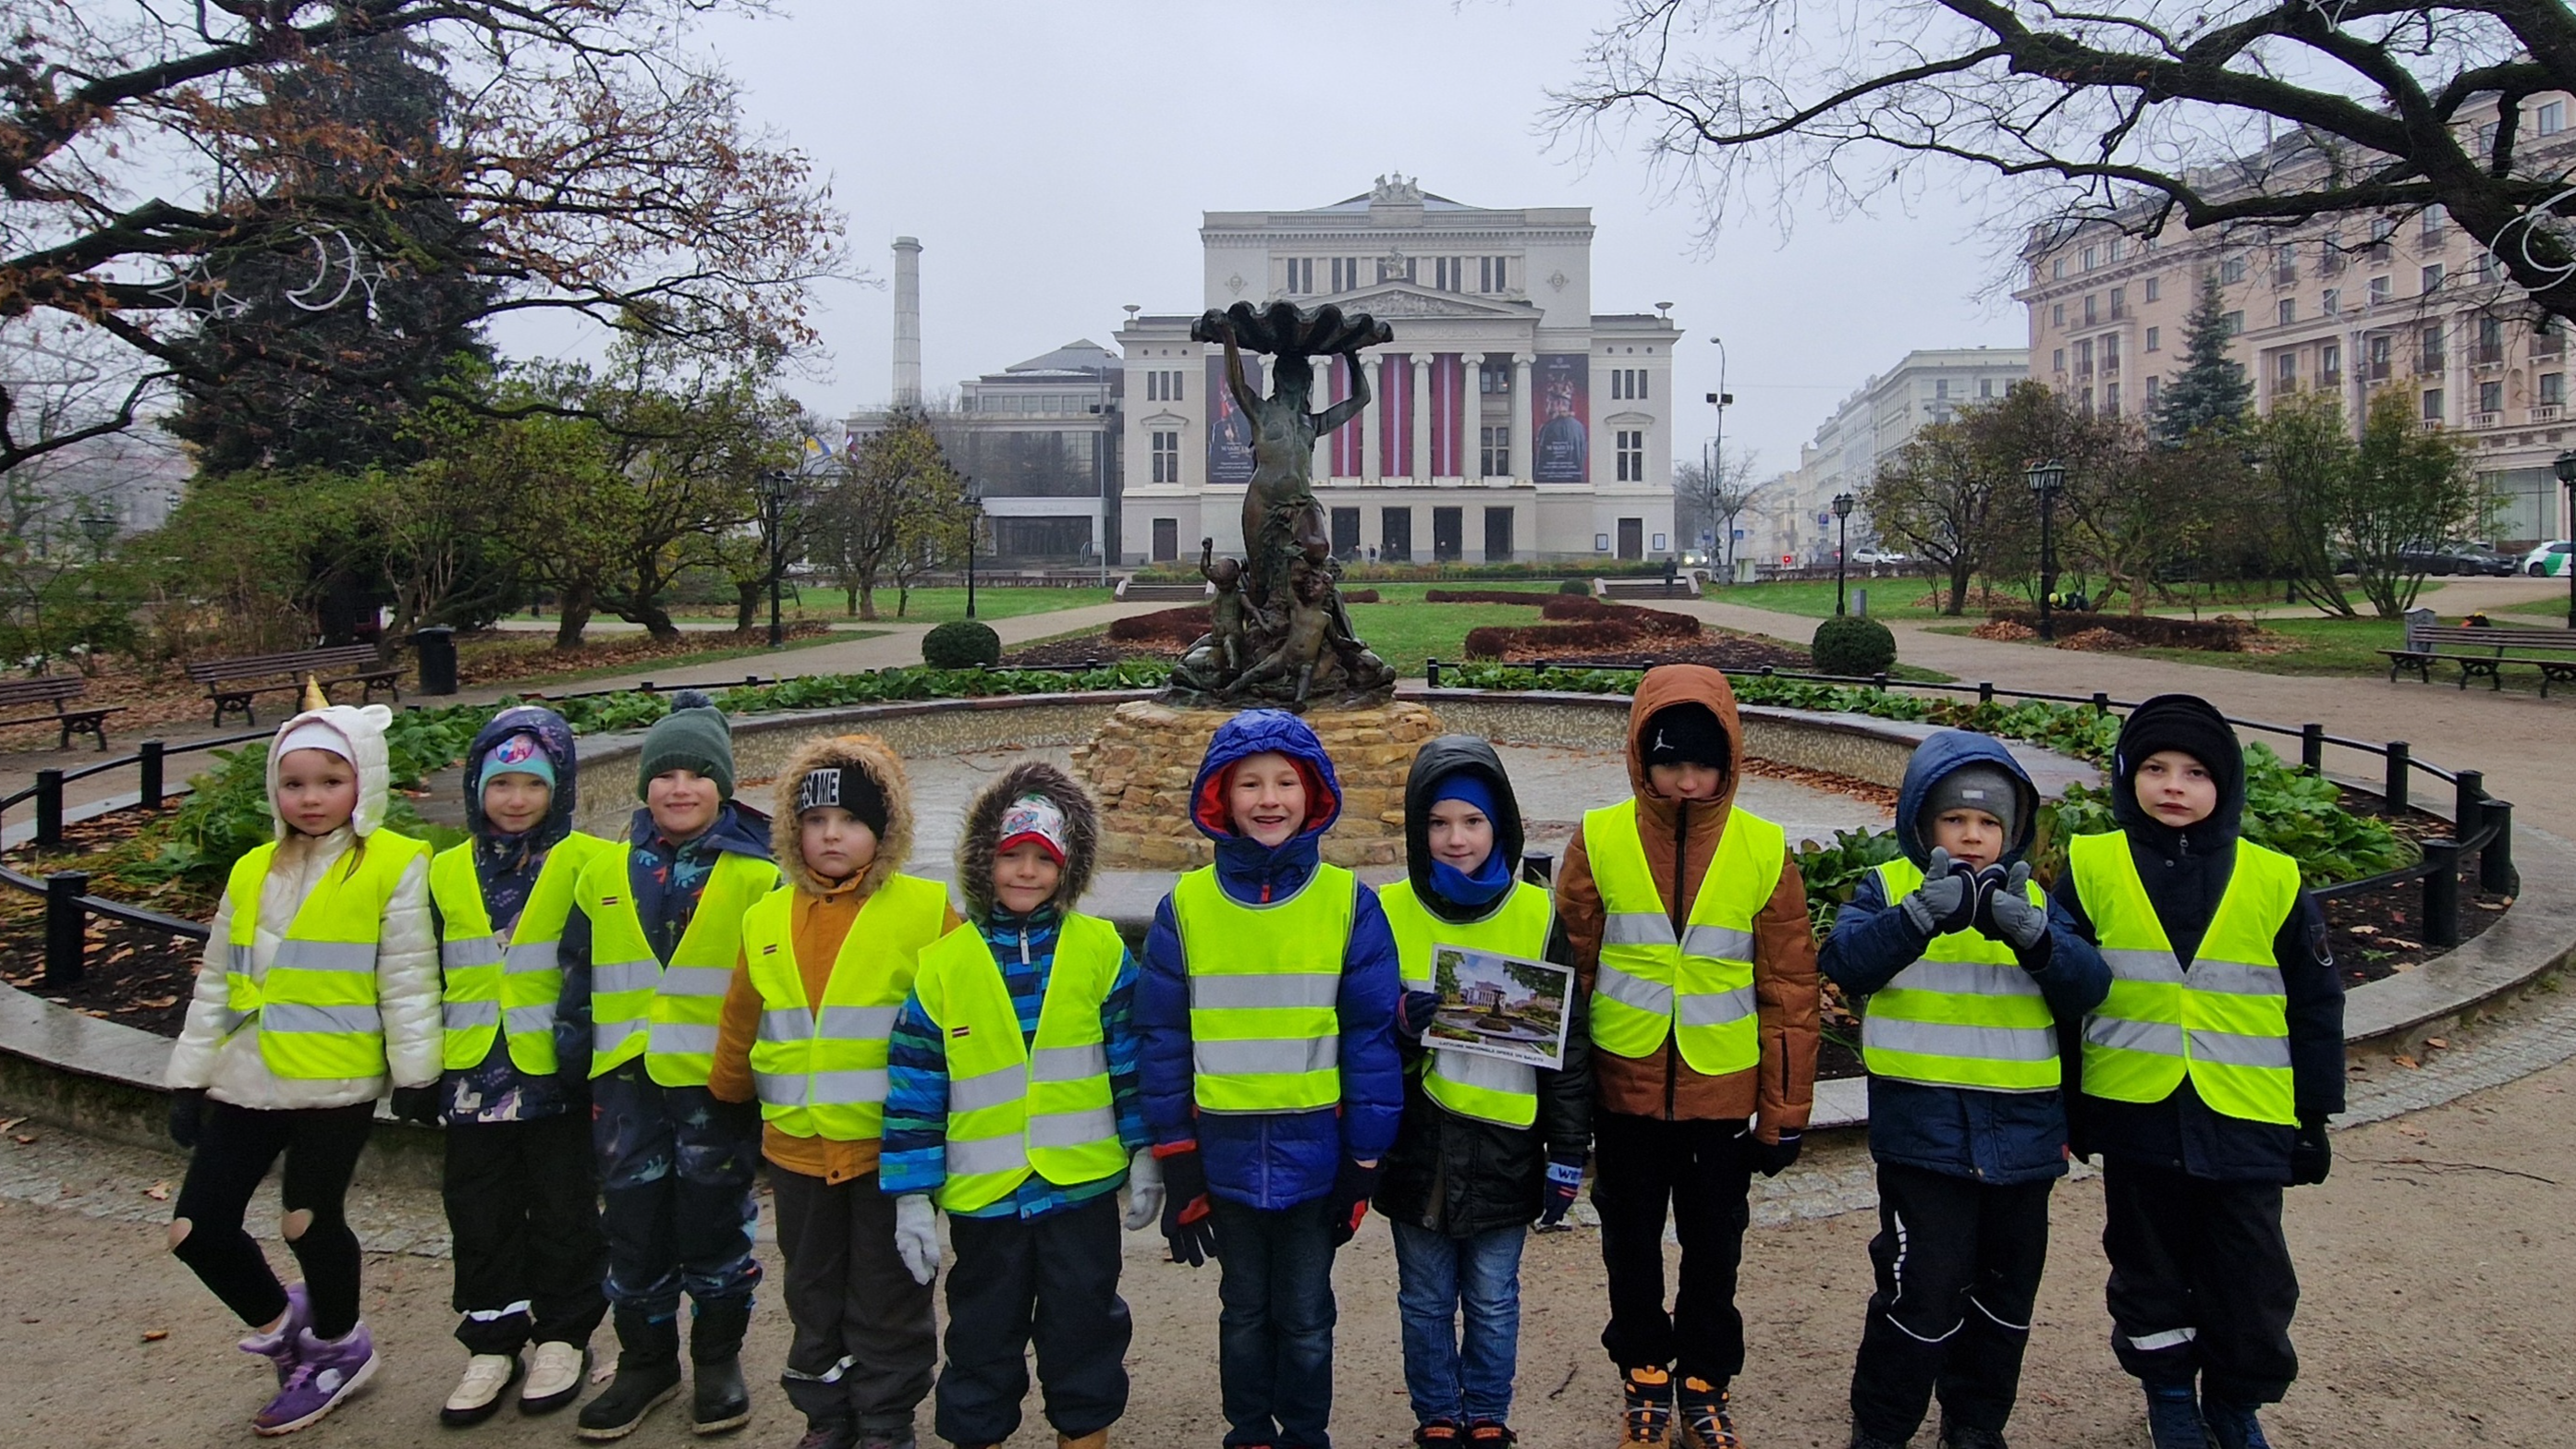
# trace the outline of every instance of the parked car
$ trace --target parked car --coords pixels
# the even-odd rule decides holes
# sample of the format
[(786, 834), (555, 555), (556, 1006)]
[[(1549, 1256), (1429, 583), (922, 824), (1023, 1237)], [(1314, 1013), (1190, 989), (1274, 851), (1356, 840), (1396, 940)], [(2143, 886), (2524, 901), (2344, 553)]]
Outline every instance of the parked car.
[(2566, 540), (2556, 540), (2543, 543), (2529, 551), (2521, 561), (2520, 572), (2533, 577), (2565, 577), (2576, 562), (2576, 543)]
[(1852, 550), (1850, 562), (1855, 565), (1873, 567), (1901, 567), (1909, 561), (1906, 554), (1873, 546), (1865, 546)]
[(2489, 543), (2472, 542), (2445, 546), (2454, 560), (2453, 573), (2468, 576), (2511, 577), (2517, 572), (2516, 560), (2497, 552)]

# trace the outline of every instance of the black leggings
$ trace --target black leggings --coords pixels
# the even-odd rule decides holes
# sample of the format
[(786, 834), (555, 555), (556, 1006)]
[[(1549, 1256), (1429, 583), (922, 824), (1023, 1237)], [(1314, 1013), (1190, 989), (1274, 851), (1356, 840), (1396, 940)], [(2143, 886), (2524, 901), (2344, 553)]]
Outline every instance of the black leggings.
[(335, 1340), (349, 1333), (360, 1318), (360, 1247), (344, 1216), (344, 1196), (373, 1122), (374, 1101), (327, 1109), (259, 1110), (208, 1101), (199, 1138), (172, 1216), (190, 1227), (172, 1249), (237, 1316), (254, 1329), (275, 1322), (288, 1308), (287, 1296), (260, 1246), (242, 1226), (249, 1201), (272, 1164), (284, 1154), (281, 1196), (286, 1213), (308, 1212), (311, 1220), (302, 1232), (287, 1234), (288, 1244), (304, 1274), (316, 1337)]

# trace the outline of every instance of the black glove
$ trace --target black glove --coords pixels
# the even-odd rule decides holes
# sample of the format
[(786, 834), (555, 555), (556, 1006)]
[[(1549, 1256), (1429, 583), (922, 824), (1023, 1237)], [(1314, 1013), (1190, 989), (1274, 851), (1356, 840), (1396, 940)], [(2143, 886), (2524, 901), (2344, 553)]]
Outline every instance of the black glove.
[(2325, 1182), (2331, 1170), (2332, 1155), (2326, 1119), (2303, 1119), (2296, 1131), (2291, 1152), (2291, 1179), (2294, 1186), (2315, 1185)]
[(440, 1087), (436, 1084), (415, 1087), (394, 1087), (390, 1099), (390, 1110), (395, 1118), (425, 1126), (435, 1126), (440, 1121), (442, 1109)]
[(1542, 1230), (1559, 1227), (1577, 1199), (1584, 1169), (1583, 1153), (1550, 1153), (1547, 1162), (1541, 1212), (1537, 1226)]
[(182, 1148), (193, 1149), (200, 1136), (207, 1094), (203, 1088), (172, 1089), (169, 1112), (168, 1131), (174, 1142)]
[(1929, 938), (1966, 929), (1975, 923), (1977, 903), (1973, 869), (1962, 862), (1954, 862), (1945, 850), (1937, 847), (1930, 852), (1925, 868), (1923, 883), (1898, 903), (1908, 919)]
[(1327, 1215), (1331, 1221), (1334, 1245), (1338, 1247), (1349, 1242), (1366, 1216), (1369, 1200), (1381, 1175), (1381, 1168), (1374, 1166), (1364, 1166), (1355, 1160), (1345, 1158), (1340, 1165), (1333, 1187), (1327, 1199)]
[(1155, 1156), (1163, 1171), (1166, 1192), (1162, 1215), (1162, 1230), (1170, 1249), (1171, 1261), (1199, 1268), (1218, 1253), (1204, 1169), (1195, 1143), (1179, 1147), (1158, 1149)]
[(1436, 1018), (1440, 998), (1435, 992), (1406, 990), (1401, 996), (1399, 1006), (1399, 1024), (1405, 1035), (1419, 1039)]
[(1793, 1131), (1782, 1131), (1776, 1144), (1763, 1142), (1749, 1130), (1742, 1138), (1745, 1166), (1765, 1177), (1775, 1177), (1797, 1161), (1802, 1147), (1802, 1133)]

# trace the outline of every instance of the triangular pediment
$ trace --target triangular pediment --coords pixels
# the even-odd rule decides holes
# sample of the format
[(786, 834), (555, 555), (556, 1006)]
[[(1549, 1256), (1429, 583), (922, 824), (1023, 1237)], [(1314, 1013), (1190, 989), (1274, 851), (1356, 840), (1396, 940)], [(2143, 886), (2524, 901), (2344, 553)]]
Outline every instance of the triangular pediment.
[(1377, 317), (1433, 317), (1526, 320), (1537, 315), (1538, 309), (1526, 302), (1481, 295), (1448, 292), (1410, 282), (1385, 282), (1340, 294), (1316, 298), (1316, 302), (1333, 302), (1345, 312), (1364, 312)]

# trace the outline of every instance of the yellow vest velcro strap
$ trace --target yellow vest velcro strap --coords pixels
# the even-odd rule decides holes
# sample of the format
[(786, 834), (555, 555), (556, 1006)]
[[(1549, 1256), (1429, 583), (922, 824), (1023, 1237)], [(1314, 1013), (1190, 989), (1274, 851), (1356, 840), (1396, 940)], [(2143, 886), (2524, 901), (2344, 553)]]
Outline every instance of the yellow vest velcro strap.
[(1956, 996), (2020, 996), (2030, 994), (2029, 974), (2017, 965), (1975, 961), (1919, 959), (1903, 969), (1891, 982), (1890, 987)]
[(1193, 1042), (1194, 1071), (1202, 1075), (1281, 1075), (1334, 1070), (1338, 1064), (1338, 1038), (1330, 1035), (1311, 1038), (1255, 1039), (1198, 1039)]
[(1871, 1048), (1925, 1056), (2020, 1062), (2046, 1062), (2056, 1058), (2057, 1046), (2054, 1028), (2019, 1028), (1922, 1021), (1890, 1017), (1873, 1017), (1868, 1041)]
[(715, 1050), (720, 1030), (719, 1026), (656, 1020), (650, 1024), (647, 1051), (653, 1054), (710, 1054)]
[(1039, 1082), (1072, 1082), (1105, 1075), (1108, 1070), (1104, 1046), (1098, 1042), (1065, 1047), (1041, 1047), (1031, 1054), (1030, 1078)]
[(1670, 985), (1642, 980), (1605, 961), (1599, 964), (1594, 984), (1596, 994), (1635, 1008), (1650, 1015), (1670, 1017), (1673, 1009), (1673, 989)]
[(2287, 1037), (2273, 1037), (2214, 1031), (2195, 1027), (2188, 1030), (2190, 1056), (2196, 1060), (2227, 1066), (2280, 1069), (2287, 1070), (2293, 1065)]
[(1103, 1140), (1116, 1140), (1117, 1124), (1114, 1111), (1108, 1107), (1094, 1107), (1065, 1113), (1032, 1114), (1028, 1121), (1027, 1142), (1033, 1148), (1069, 1148)]
[(1704, 924), (1691, 924), (1686, 927), (1680, 942), (1685, 955), (1719, 959), (1750, 960), (1753, 954), (1755, 939), (1751, 931)]
[(504, 965), (504, 954), (496, 942), (488, 935), (445, 940), (441, 943), (440, 954), (442, 967), (451, 972), (463, 969)]
[(1198, 1010), (1289, 1008), (1332, 1008), (1338, 1005), (1341, 976), (1339, 972), (1319, 973), (1194, 974), (1189, 977), (1191, 1007)]
[(1756, 992), (1749, 986), (1718, 993), (1683, 994), (1679, 999), (1679, 1022), (1684, 1027), (1723, 1026), (1753, 1016), (1756, 1010)]
[(262, 1013), (262, 1030), (269, 1035), (352, 1033), (371, 1035), (382, 1034), (381, 1015), (374, 1004), (331, 1006), (272, 1001), (265, 1004)]
[(761, 1102), (784, 1107), (863, 1105), (883, 1102), (887, 1093), (888, 1073), (882, 1069), (821, 1070), (798, 1078), (761, 1074), (755, 1076), (756, 1095)]
[(660, 978), (663, 969), (658, 961), (647, 958), (596, 963), (593, 968), (593, 994), (652, 990)]
[(2127, 1020), (2093, 1015), (2085, 1024), (2084, 1036), (2087, 1043), (2096, 1046), (2179, 1058), (2183, 1056), (2183, 1028), (2177, 1023)]
[(1669, 917), (1661, 912), (1615, 912), (1605, 915), (1603, 940), (1605, 945), (1671, 946), (1676, 940)]
[(972, 1139), (951, 1138), (945, 1145), (944, 1170), (953, 1178), (1023, 1170), (1027, 1165), (1027, 1144), (1017, 1132), (1009, 1135)]
[(448, 1030), (461, 1030), (489, 1026), (497, 1027), (501, 1021), (501, 1007), (497, 999), (444, 1002), (442, 1013), (443, 1027)]
[(2102, 948), (2101, 954), (2114, 979), (2177, 986), (2185, 984), (2187, 976), (2170, 949)]
[(280, 941), (270, 967), (272, 972), (287, 969), (319, 972), (374, 973), (377, 962), (377, 943), (373, 941), (345, 942), (293, 939)]
[[(898, 1014), (898, 1007), (826, 1005), (822, 1017), (823, 1034), (834, 1038), (889, 1037)], [(800, 1006), (763, 1011), (757, 1039), (772, 1042), (802, 1042), (815, 1035), (815, 1020), (811, 1012)]]
[(733, 969), (728, 966), (670, 966), (661, 971), (660, 990), (662, 995), (674, 997), (723, 997), (729, 988)]
[(994, 1107), (1026, 1098), (1028, 1081), (1026, 1072), (1018, 1066), (1010, 1066), (974, 1075), (952, 1077), (948, 1085), (948, 1107), (952, 1115)]
[[(1687, 925), (1678, 942), (1686, 955), (1721, 959), (1750, 959), (1756, 941), (1751, 931), (1701, 923)], [(1615, 945), (1671, 946), (1676, 943), (1669, 918), (1661, 913), (1623, 912), (1605, 918), (1604, 944)]]

